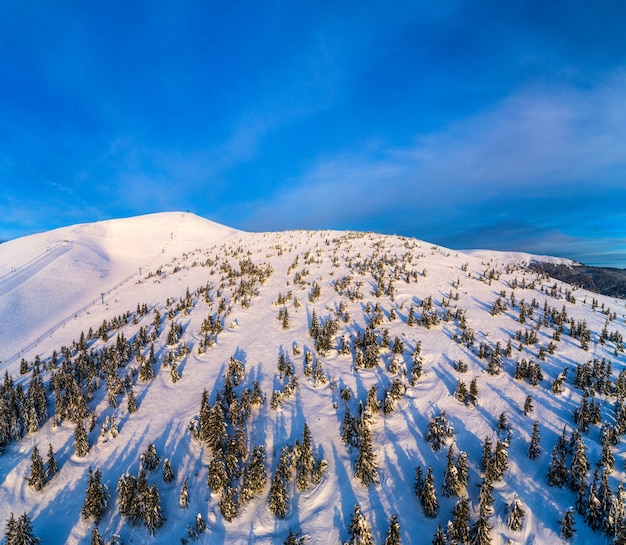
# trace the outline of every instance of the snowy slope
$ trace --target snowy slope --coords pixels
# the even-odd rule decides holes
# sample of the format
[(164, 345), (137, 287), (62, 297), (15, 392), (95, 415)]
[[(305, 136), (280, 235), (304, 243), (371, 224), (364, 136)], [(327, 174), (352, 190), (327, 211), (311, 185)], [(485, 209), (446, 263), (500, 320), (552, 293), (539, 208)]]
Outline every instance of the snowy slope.
[[(440, 521), (445, 529), (457, 498), (440, 494), (449, 445), (468, 453), (471, 518), (477, 520), (482, 442), (487, 435), (495, 445), (498, 416), (504, 411), (511, 426), (510, 466), (502, 479), (494, 482), (494, 513), (489, 518), (493, 543), (560, 543), (558, 520), (576, 499), (572, 490), (547, 487), (546, 475), (552, 449), (564, 426), (573, 429), (572, 411), (580, 404), (581, 392), (572, 383), (573, 367), (598, 357), (612, 361), (614, 379), (626, 361), (613, 342), (598, 342), (610, 308), (616, 315), (607, 329), (624, 334), (624, 302), (576, 290), (547, 278), (540, 278), (495, 251), (469, 255), (412, 239), (372, 234), (333, 232), (242, 233), (189, 214), (175, 213), (75, 226), (0, 245), (1, 371), (7, 370), (27, 389), (36, 355), (44, 362), (86, 334), (89, 352), (115, 345), (120, 334), (132, 341), (142, 327), (151, 332), (155, 310), (165, 317), (156, 345), (155, 379), (145, 382), (130, 372), (139, 411), (129, 415), (126, 392), (117, 396), (117, 408), (108, 405), (104, 378), (87, 407), (96, 415), (96, 426), (89, 436), (90, 452), (82, 459), (74, 453), (74, 424), (66, 419), (55, 427), (50, 417), (39, 430), (7, 445), (0, 457), (0, 513), (30, 514), (35, 532), (46, 543), (88, 543), (95, 522), (80, 517), (90, 468), (99, 468), (111, 494), (109, 509), (97, 528), (107, 540), (117, 533), (123, 543), (180, 543), (200, 512), (207, 526), (197, 543), (282, 543), (291, 528), (303, 531), (312, 543), (344, 543), (356, 502), (372, 527), (375, 543), (384, 543), (390, 515), (397, 514), (403, 543), (430, 543)], [(204, 388), (214, 404), (231, 356), (243, 362), (246, 374), (236, 392), (258, 380), (267, 401), (252, 411), (247, 429), (248, 445), (265, 444), (269, 477), (274, 474), (282, 447), (302, 439), (305, 421), (312, 432), (315, 454), (328, 462), (328, 469), (320, 484), (300, 492), (289, 482), (289, 513), (283, 521), (268, 510), (269, 484), (228, 523), (219, 511), (220, 496), (206, 485), (211, 451), (192, 436), (188, 423), (198, 417)], [(172, 460), (176, 481), (164, 484), (160, 468), (148, 474), (149, 483), (157, 483), (166, 522), (152, 537), (142, 525), (134, 526), (120, 516), (116, 486), (122, 473), (138, 474), (140, 456), (152, 442), (161, 457)], [(372, 426), (379, 483), (365, 486), (353, 477), (357, 452), (341, 442), (345, 411), (356, 415), (372, 384), (378, 386), (378, 399), (396, 377), (407, 387), (393, 413), (373, 415)], [(588, 325), (592, 338), (587, 352), (565, 330), (554, 353), (541, 362), (544, 379), (538, 386), (513, 378), (517, 360), (534, 358), (552, 341), (553, 327), (541, 325), (536, 344), (523, 345), (514, 339), (515, 332), (536, 329), (544, 304)], [(343, 335), (349, 341), (364, 331), (378, 303), (383, 317), (375, 331), (405, 343), (401, 355), (383, 346), (374, 369), (354, 369), (355, 347), (342, 356), (336, 348)], [(27, 485), (34, 445), (44, 455), (51, 443), (61, 471), (39, 492)], [(414, 492), (415, 466), (432, 467), (440, 505), (437, 518), (427, 518)], [(276, 410), (270, 407), (272, 392), (285, 384), (276, 367), (281, 352), (292, 362), (299, 383), (294, 396), (285, 398)], [(339, 328), (328, 354), (317, 354), (309, 331), (313, 310), (322, 323), (334, 318)], [(435, 452), (425, 439), (430, 418), (445, 411), (456, 432), (443, 449)], [(512, 355), (503, 357), (501, 374), (488, 374), (488, 360), (477, 356), (480, 345), (505, 348), (512, 339)], [(521, 531), (507, 529), (505, 507), (517, 494), (527, 512)], [(458, 381), (477, 379), (478, 406), (466, 406), (453, 397)], [(224, 328), (203, 353), (201, 328), (207, 316), (220, 316)], [(177, 363), (181, 380), (173, 384), (164, 361), (169, 353), (185, 345), (192, 350)], [(608, 543), (606, 536), (590, 530), (577, 513), (576, 543)], [(311, 351), (329, 379), (317, 385), (305, 373), (305, 352)], [(419, 319), (429, 297), (438, 322), (428, 326), (406, 324), (411, 306)], [(609, 479), (613, 491), (624, 478), (624, 438), (613, 449), (617, 466)], [(600, 458), (599, 426), (593, 425), (585, 437), (592, 469)], [(534, 419), (540, 423), (542, 453), (536, 461), (526, 455)], [(129, 319), (102, 339), (87, 333), (128, 311)], [(420, 345), (424, 375), (412, 386), (409, 381), (416, 345)], [(472, 346), (457, 341), (463, 332), (454, 313), (460, 309), (476, 340)], [(561, 395), (551, 393), (551, 383), (565, 367), (571, 367)], [(100, 437), (101, 424), (115, 415), (120, 435)], [(184, 477), (189, 477), (189, 509), (179, 509), (179, 493)], [(614, 421), (613, 398), (602, 397), (602, 417)], [(534, 315), (519, 323), (520, 306), (536, 299)], [(172, 323), (182, 325), (181, 337), (168, 347), (167, 335)], [(492, 316), (493, 304), (500, 295), (508, 303), (505, 311)], [(119, 370), (120, 378), (140, 365), (134, 358)], [(534, 410), (527, 416), (521, 411), (527, 396), (532, 395)], [(271, 273), (260, 281), (247, 263)], [(288, 310), (288, 329), (277, 319), (282, 308)], [(20, 359), (29, 361), (29, 373), (19, 375)], [(462, 359), (469, 368), (460, 374), (453, 365)], [(138, 303), (149, 308), (145, 317), (135, 313)], [(189, 289), (191, 304), (182, 305)], [(384, 270), (381, 282), (373, 275)]]
[(237, 232), (189, 213), (161, 213), (125, 219), (72, 226), (10, 241), (0, 245), (0, 315), (4, 317), (0, 326), (1, 338), (0, 361), (14, 360), (19, 353), (76, 317), (89, 311), (92, 306), (102, 301), (102, 292), (107, 300), (126, 285), (137, 280), (140, 268), (146, 269), (160, 260), (166, 260), (200, 246), (204, 247), (221, 242)]

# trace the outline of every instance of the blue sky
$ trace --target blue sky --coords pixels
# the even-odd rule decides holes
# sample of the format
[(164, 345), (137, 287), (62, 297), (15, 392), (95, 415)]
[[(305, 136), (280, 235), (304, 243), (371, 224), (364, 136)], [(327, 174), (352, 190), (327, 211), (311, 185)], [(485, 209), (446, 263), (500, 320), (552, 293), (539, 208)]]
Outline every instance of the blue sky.
[(0, 241), (70, 224), (170, 210), (189, 210), (212, 220), (250, 231), (329, 228), (369, 230), (413, 236), (454, 248), (490, 248), (567, 256), (591, 264), (626, 267), (626, 6), (623, 2), (552, 1), (360, 2), (156, 2), (39, 2), (10, 0), (0, 5)]

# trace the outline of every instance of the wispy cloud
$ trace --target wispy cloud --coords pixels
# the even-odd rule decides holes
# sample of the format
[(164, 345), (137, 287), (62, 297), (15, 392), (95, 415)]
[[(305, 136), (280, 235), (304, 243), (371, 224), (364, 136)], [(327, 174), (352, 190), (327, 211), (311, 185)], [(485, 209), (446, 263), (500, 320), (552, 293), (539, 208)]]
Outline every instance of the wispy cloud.
[[(626, 202), (623, 174), (626, 169), (626, 76), (618, 74), (591, 89), (527, 87), (489, 109), (432, 134), (416, 136), (414, 145), (404, 149), (377, 147), (360, 153), (325, 158), (293, 182), (288, 190), (279, 192), (246, 207), (246, 228), (280, 228), (336, 226), (345, 227), (354, 222), (357, 226), (401, 230), (417, 236), (432, 237), (454, 242), (450, 236), (462, 225), (466, 236), (459, 237), (467, 245), (473, 232), (476, 239), (485, 240), (479, 233), (489, 226), (504, 232), (493, 236), (494, 242), (510, 236), (509, 246), (519, 245), (545, 250), (557, 247), (535, 242), (546, 229), (576, 236), (582, 230), (580, 222), (589, 222), (596, 214), (604, 214), (605, 221), (617, 223), (622, 210), (615, 200)], [(626, 224), (622, 223), (615, 236), (625, 236)], [(539, 223), (544, 231), (535, 230)]]

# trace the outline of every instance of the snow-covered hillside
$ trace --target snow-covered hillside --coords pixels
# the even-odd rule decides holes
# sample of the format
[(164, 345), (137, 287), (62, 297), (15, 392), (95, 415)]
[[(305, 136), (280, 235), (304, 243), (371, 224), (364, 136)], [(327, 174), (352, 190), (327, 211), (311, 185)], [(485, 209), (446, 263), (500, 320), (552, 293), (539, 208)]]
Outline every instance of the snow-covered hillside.
[[(186, 213), (169, 213), (64, 228), (0, 245), (0, 371), (7, 372), (0, 400), (0, 515), (27, 516), (42, 543), (90, 543), (94, 527), (105, 542), (138, 543), (282, 543), (298, 530), (311, 543), (342, 543), (350, 540), (356, 506), (377, 543), (384, 543), (393, 515), (397, 515), (402, 543), (431, 543), (441, 523), (442, 533), (463, 542), (464, 528), (495, 543), (562, 543), (560, 519), (573, 507), (576, 531), (572, 543), (609, 543), (623, 520), (618, 484), (624, 480), (625, 393), (624, 302), (585, 292), (524, 269), (517, 257), (487, 252), (468, 254), (401, 237), (349, 232), (243, 233)], [(33, 479), (34, 448), (44, 460), (51, 447), (59, 470), (51, 478)], [(100, 512), (84, 499), (95, 474), (108, 489), (108, 507)], [(555, 451), (567, 467), (562, 488), (554, 474), (553, 451), (565, 429), (566, 446)], [(507, 511), (518, 499), (525, 514), (518, 529)], [(77, 453), (75, 435), (85, 426), (89, 451)], [(540, 438), (538, 457), (528, 456), (534, 426)], [(583, 444), (589, 465), (581, 477), (573, 460), (580, 459)], [(150, 470), (150, 445), (156, 447), (157, 468)], [(188, 506), (180, 508), (182, 487), (188, 488)], [(168, 483), (163, 470), (171, 465), (175, 477)], [(470, 508), (467, 522), (458, 514), (463, 505)], [(424, 479), (416, 496), (416, 473)]]

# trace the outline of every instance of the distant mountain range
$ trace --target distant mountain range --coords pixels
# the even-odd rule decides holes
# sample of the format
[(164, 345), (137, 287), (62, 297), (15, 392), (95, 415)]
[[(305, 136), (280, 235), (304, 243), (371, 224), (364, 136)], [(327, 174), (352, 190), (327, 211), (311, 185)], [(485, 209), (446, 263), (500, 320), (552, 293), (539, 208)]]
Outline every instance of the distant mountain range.
[(553, 263), (542, 261), (532, 261), (529, 265), (530, 268), (536, 271), (545, 273), (554, 278), (588, 290), (597, 293), (613, 297), (626, 298), (626, 269), (609, 268), (588, 266), (583, 264), (575, 265)]

